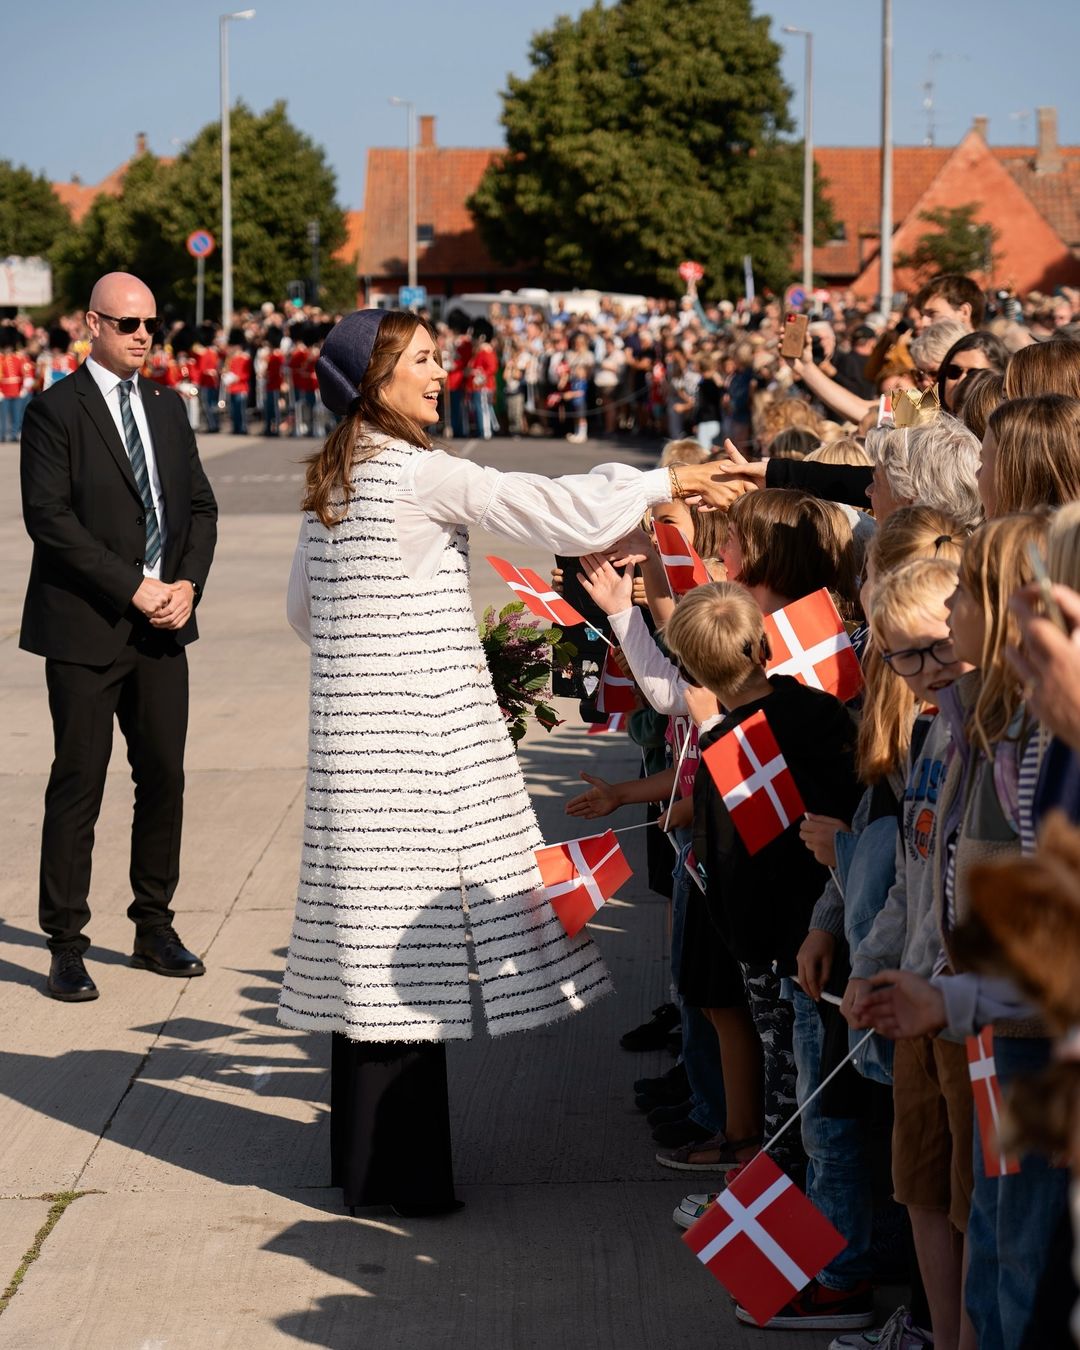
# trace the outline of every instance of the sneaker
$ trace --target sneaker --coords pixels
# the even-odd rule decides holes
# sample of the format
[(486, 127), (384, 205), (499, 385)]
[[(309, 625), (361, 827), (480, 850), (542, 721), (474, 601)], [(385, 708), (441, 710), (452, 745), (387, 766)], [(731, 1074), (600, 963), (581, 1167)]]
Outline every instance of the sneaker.
[[(870, 1327), (874, 1320), (874, 1301), (873, 1286), (868, 1282), (863, 1282), (851, 1290), (830, 1290), (814, 1279), (765, 1324), (766, 1328), (784, 1329), (840, 1329)], [(743, 1307), (736, 1305), (736, 1318), (744, 1324), (759, 1325)]]
[(638, 1051), (661, 1050), (667, 1046), (669, 1034), (680, 1022), (682, 1016), (675, 1005), (669, 1003), (661, 1005), (653, 1010), (651, 1020), (624, 1034), (620, 1039), (620, 1046), (627, 1051)]
[(690, 1149), (698, 1148), (708, 1144), (713, 1137), (711, 1130), (699, 1125), (686, 1115), (677, 1120), (658, 1125), (652, 1132), (652, 1140), (664, 1149), (680, 1151), (685, 1148)]
[(634, 1082), (635, 1101), (640, 1109), (646, 1112), (659, 1105), (676, 1105), (688, 1099), (691, 1094), (684, 1064), (677, 1064), (661, 1077), (639, 1079)]
[(838, 1337), (831, 1341), (829, 1350), (930, 1350), (933, 1346), (933, 1336), (916, 1326), (906, 1308), (901, 1307), (896, 1309), (885, 1324), (880, 1328)]
[(689, 1229), (715, 1202), (718, 1192), (690, 1194), (684, 1197), (676, 1207), (672, 1215), (674, 1223), (682, 1229)]
[(688, 1116), (693, 1108), (693, 1102), (691, 1098), (674, 1105), (660, 1105), (653, 1108), (647, 1113), (646, 1120), (650, 1127), (654, 1129), (661, 1125), (680, 1120)]

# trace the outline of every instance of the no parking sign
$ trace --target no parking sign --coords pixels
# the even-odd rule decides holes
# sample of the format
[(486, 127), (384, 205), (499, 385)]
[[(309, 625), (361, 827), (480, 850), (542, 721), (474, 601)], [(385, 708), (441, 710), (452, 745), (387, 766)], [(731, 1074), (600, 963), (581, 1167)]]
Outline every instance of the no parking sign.
[(197, 259), (203, 259), (211, 255), (217, 245), (213, 235), (208, 230), (200, 229), (191, 233), (186, 239), (186, 247), (189, 254)]

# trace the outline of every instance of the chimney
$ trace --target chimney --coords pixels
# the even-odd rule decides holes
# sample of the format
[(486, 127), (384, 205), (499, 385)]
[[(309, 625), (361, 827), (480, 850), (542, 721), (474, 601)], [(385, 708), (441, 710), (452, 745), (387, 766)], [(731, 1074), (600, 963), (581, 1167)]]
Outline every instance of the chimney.
[(418, 120), (419, 126), (418, 144), (420, 148), (435, 148), (435, 115), (421, 115)]
[(972, 130), (981, 136), (984, 142), (988, 142), (988, 124), (989, 118), (985, 115), (978, 115), (973, 118)]
[(1037, 138), (1035, 164), (1035, 171), (1039, 174), (1060, 173), (1064, 166), (1058, 145), (1057, 132), (1057, 118), (1056, 107), (1041, 107), (1036, 110), (1037, 120)]
[(148, 149), (147, 140), (147, 136), (145, 132), (137, 132), (135, 140), (135, 152), (136, 156), (140, 156), (146, 154)]

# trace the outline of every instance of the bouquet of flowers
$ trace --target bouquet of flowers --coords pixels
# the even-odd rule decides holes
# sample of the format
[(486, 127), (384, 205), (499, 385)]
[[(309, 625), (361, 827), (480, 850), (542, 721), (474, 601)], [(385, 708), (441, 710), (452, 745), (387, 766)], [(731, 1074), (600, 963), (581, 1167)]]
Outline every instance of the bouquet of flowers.
[(516, 743), (525, 735), (530, 715), (548, 732), (561, 723), (556, 711), (546, 700), (553, 671), (560, 671), (568, 667), (576, 654), (574, 645), (563, 640), (562, 630), (556, 627), (543, 628), (524, 619), (525, 606), (520, 602), (510, 602), (497, 613), (492, 606), (485, 610), (479, 628), (479, 634), (499, 704), (512, 740)]

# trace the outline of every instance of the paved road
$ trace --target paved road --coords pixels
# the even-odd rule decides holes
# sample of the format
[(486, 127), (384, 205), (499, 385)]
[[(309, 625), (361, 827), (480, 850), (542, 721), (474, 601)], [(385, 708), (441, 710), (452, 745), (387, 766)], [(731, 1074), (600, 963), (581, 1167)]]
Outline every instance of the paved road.
[[(669, 1214), (686, 1187), (654, 1164), (644, 1123), (631, 1104), (632, 1079), (667, 1067), (661, 1055), (628, 1056), (616, 1037), (665, 995), (665, 908), (641, 881), (641, 834), (625, 836), (638, 875), (594, 927), (617, 981), (618, 994), (582, 1016), (539, 1033), (452, 1046), (449, 1052), (461, 1215), (425, 1223), (345, 1216), (328, 1182), (327, 1039), (277, 1027), (273, 1010), (292, 909), (302, 814), (305, 753), (306, 653), (282, 620), (282, 594), (295, 536), (300, 456), (312, 443), (207, 438), (204, 455), (222, 505), (221, 541), (192, 656), (192, 718), (182, 886), (177, 898), (181, 934), (207, 958), (208, 976), (186, 983), (130, 970), (124, 858), (131, 794), (121, 748), (116, 747), (95, 853), (91, 966), (103, 993), (96, 1004), (60, 1005), (42, 995), (46, 958), (35, 924), (37, 840), (50, 745), (41, 662), (17, 650), (17, 625), (29, 549), (18, 516), (15, 450), (0, 446), (0, 800), (5, 842), (0, 907), (0, 1287), (18, 1269), (59, 1194), (76, 1191), (0, 1319), (0, 1350), (253, 1350), (299, 1344), (345, 1350), (547, 1350), (551, 1347), (633, 1350), (826, 1344), (828, 1337), (752, 1333), (736, 1326), (725, 1296), (680, 1244)], [(567, 837), (562, 805), (583, 765), (615, 777), (635, 773), (637, 754), (625, 737), (586, 738), (567, 704), (568, 722), (550, 737), (532, 734), (520, 752), (547, 838)], [(611, 456), (610, 447), (503, 441), (464, 447), (480, 461), (564, 473)], [(505, 600), (507, 594), (482, 562), (474, 569), (477, 605)], [(542, 568), (545, 555), (518, 548), (513, 555)], [(475, 539), (478, 560), (495, 540)], [(632, 445), (622, 457), (648, 462)]]

